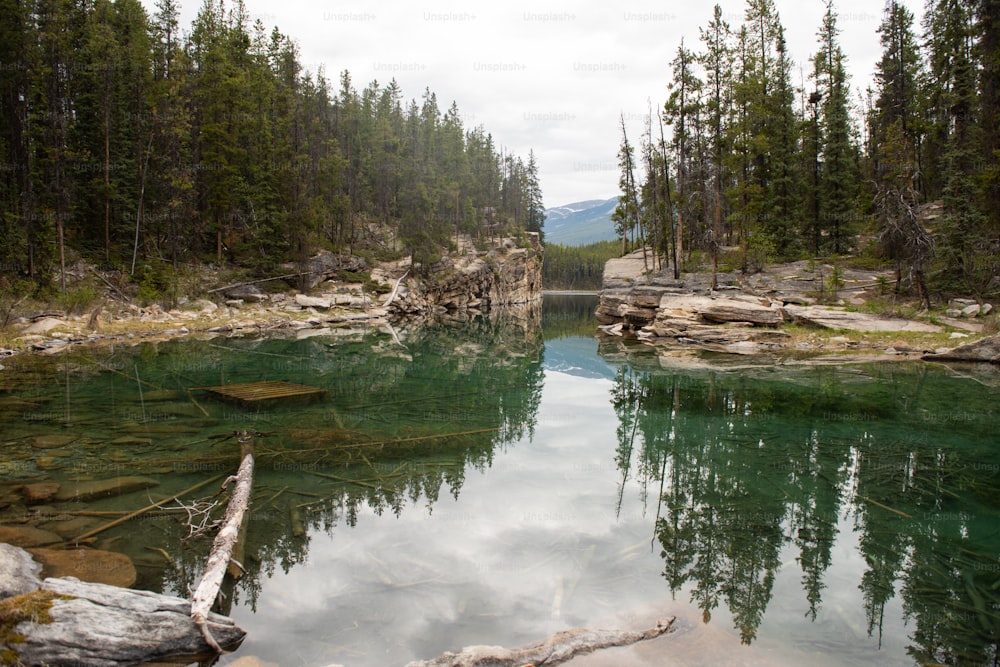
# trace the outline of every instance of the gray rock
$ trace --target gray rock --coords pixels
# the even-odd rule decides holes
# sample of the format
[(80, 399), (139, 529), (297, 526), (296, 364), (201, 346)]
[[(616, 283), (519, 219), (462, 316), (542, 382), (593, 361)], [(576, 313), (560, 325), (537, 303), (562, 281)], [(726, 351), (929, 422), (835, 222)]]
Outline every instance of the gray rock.
[(330, 299), (319, 297), (314, 297), (303, 294), (295, 294), (295, 302), (300, 306), (304, 308), (311, 308), (328, 309), (332, 306)]
[(255, 285), (240, 285), (224, 291), (224, 298), (232, 300), (242, 300), (248, 302), (252, 302), (259, 303), (268, 299), (268, 294)]
[(755, 325), (770, 326), (777, 326), (783, 323), (782, 310), (734, 299), (720, 299), (713, 302), (700, 309), (699, 314), (706, 320), (717, 323), (730, 322), (748, 322)]
[(829, 308), (786, 305), (783, 309), (787, 320), (824, 328), (872, 332), (915, 332), (938, 333), (942, 331), (941, 327), (932, 324), (897, 318), (883, 318), (861, 313)]
[(974, 362), (981, 363), (1000, 363), (1000, 334), (990, 336), (966, 345), (959, 346), (948, 352), (929, 355), (925, 355), (923, 358), (929, 360)]
[(0, 543), (0, 599), (23, 594), (37, 589), (42, 585), (39, 577), (42, 567), (32, 559), (29, 553), (15, 546)]
[[(70, 579), (48, 578), (42, 584), (42, 588), (72, 599), (54, 599), (49, 614), (53, 622), (49, 624), (20, 623), (15, 630), (26, 638), (16, 648), (20, 662), (26, 664), (71, 664), (104, 667), (160, 661), (175, 656), (212, 653), (190, 615), (190, 601), (146, 591), (130, 590), (102, 584), (86, 583)], [(232, 649), (241, 642), (246, 633), (229, 618), (213, 613), (208, 617), (208, 628), (221, 646)]]
[(987, 303), (982, 305), (981, 314), (982, 316), (986, 316), (990, 314), (994, 309), (994, 305)]
[(977, 317), (981, 312), (982, 309), (980, 305), (975, 304), (964, 307), (961, 312), (963, 317), (972, 318)]

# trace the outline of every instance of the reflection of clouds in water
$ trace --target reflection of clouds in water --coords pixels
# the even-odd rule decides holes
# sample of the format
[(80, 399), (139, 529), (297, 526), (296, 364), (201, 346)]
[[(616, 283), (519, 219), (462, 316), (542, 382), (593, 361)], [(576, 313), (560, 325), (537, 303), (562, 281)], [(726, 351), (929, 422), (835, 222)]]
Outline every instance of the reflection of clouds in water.
[[(338, 661), (353, 665), (404, 663), (418, 656), (428, 657), (472, 643), (520, 644), (573, 625), (584, 624), (620, 596), (622, 583), (633, 577), (616, 558), (621, 529), (614, 514), (618, 471), (605, 460), (614, 437), (614, 422), (607, 398), (612, 383), (549, 372), (546, 377), (542, 407), (533, 439), (509, 446), (482, 474), (468, 473), (457, 503), (442, 497), (429, 515), (420, 499), (398, 516), (378, 516), (363, 506), (355, 528), (338, 526), (331, 535), (311, 533), (308, 563), (266, 580), (256, 615), (233, 614), (250, 633), (242, 654), (262, 653), (267, 646), (289, 645), (288, 628), (296, 628), (296, 650), (307, 664)], [(369, 655), (371, 638), (383, 635), (381, 655)], [(633, 543), (647, 538), (649, 530), (638, 523)], [(657, 559), (649, 556), (647, 546), (647, 574), (655, 576)]]
[[(518, 645), (571, 626), (640, 628), (672, 613), (680, 618), (676, 634), (630, 648), (577, 659), (582, 667), (683, 665), (761, 665), (904, 664), (913, 624), (903, 625), (904, 590), (896, 589), (885, 603), (881, 634), (869, 635), (860, 578), (870, 567), (865, 555), (881, 553), (876, 542), (863, 544), (856, 529), (861, 518), (885, 534), (903, 518), (879, 506), (830, 501), (850, 467), (840, 465), (846, 439), (843, 422), (820, 418), (830, 410), (823, 403), (794, 417), (766, 410), (768, 430), (761, 436), (760, 420), (742, 414), (743, 381), (717, 377), (708, 382), (687, 374), (650, 389), (650, 408), (634, 442), (625, 489), (621, 489), (619, 421), (611, 407), (613, 382), (587, 379), (548, 370), (534, 436), (497, 449), (491, 467), (467, 471), (458, 502), (444, 494), (429, 512), (424, 498), (410, 500), (399, 518), (363, 507), (355, 527), (338, 526), (331, 537), (312, 533), (308, 563), (266, 582), (259, 618), (237, 618), (251, 633), (246, 649), (255, 651), (269, 645), (294, 647), (295, 659), (268, 656), (285, 664), (325, 665), (334, 662), (355, 666), (398, 664), (476, 643)], [(832, 421), (834, 447), (819, 450), (834, 482), (825, 483), (801, 453), (817, 423), (827, 429)], [(896, 458), (910, 451), (879, 443), (861, 481), (870, 484), (900, 470)], [(936, 525), (965, 521), (970, 512), (958, 510), (913, 512), (913, 520)], [(784, 383), (768, 385), (775, 405), (793, 404), (781, 394), (798, 390)], [(660, 471), (668, 472), (667, 502), (657, 510)], [(675, 592), (663, 575), (675, 557), (678, 573)], [(671, 520), (654, 541), (655, 518)], [(853, 387), (829, 400), (843, 401), (861, 390)], [(653, 440), (678, 427), (678, 440)], [(653, 456), (658, 450), (671, 453), (664, 467)], [(865, 431), (898, 427), (868, 422)], [(754, 638), (750, 647), (741, 644), (741, 631)], [(682, 408), (669, 417), (661, 404)], [(706, 625), (699, 600), (712, 617)]]

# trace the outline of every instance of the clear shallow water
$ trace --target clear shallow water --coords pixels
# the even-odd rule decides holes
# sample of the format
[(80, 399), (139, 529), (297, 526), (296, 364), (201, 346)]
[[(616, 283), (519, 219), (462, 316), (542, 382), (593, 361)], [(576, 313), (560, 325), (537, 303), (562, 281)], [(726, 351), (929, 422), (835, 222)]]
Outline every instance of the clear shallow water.
[[(121, 498), (35, 508), (47, 528), (68, 520), (65, 510), (129, 510), (236, 467), (233, 429), (260, 430), (253, 511), (248, 524), (244, 574), (222, 607), (250, 633), (240, 650), (221, 664), (251, 655), (280, 665), (397, 665), (475, 643), (515, 645), (576, 625), (648, 626), (666, 615), (678, 615), (678, 633), (641, 646), (578, 660), (581, 665), (851, 664), (992, 663), (1000, 630), (1000, 441), (995, 432), (997, 391), (989, 376), (971, 380), (934, 366), (889, 364), (842, 368), (664, 369), (659, 361), (598, 354), (589, 300), (547, 298), (545, 312), (385, 332), (331, 332), (303, 340), (213, 339), (30, 361), (4, 372), (0, 409), (5, 472), (11, 480), (150, 475), (161, 486)], [(187, 594), (209, 546), (203, 537), (181, 546), (186, 530), (174, 514), (153, 514), (102, 534), (99, 545), (132, 555), (140, 574), (138, 587)], [(195, 387), (280, 378), (328, 389), (323, 402), (249, 408), (218, 402)], [(77, 439), (53, 450), (36, 448), (38, 435), (73, 434)]]

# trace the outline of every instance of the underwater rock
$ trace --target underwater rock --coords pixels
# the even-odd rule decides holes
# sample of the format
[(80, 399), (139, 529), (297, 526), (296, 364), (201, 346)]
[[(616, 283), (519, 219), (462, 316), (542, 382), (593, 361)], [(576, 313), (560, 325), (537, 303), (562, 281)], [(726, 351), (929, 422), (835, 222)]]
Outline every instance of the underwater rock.
[(34, 437), (32, 441), (32, 446), (37, 449), (53, 449), (65, 446), (77, 440), (77, 436), (61, 434), (46, 434)]
[(157, 486), (159, 482), (151, 478), (135, 476), (121, 477), (102, 480), (69, 482), (63, 485), (56, 496), (57, 501), (84, 501), (98, 498), (121, 495)]
[(22, 489), (24, 500), (27, 504), (37, 504), (47, 502), (55, 497), (60, 488), (60, 484), (56, 482), (36, 482), (38, 483), (26, 484)]
[(42, 565), (44, 577), (74, 577), (81, 581), (106, 584), (126, 588), (135, 583), (137, 575), (134, 565), (129, 557), (121, 553), (82, 548), (74, 549), (62, 549), (32, 548), (27, 551)]
[(51, 456), (43, 456), (36, 459), (35, 464), (38, 469), (44, 471), (51, 471), (60, 469), (64, 466)]
[(27, 548), (32, 547), (42, 547), (60, 543), (63, 541), (60, 536), (50, 531), (30, 526), (0, 526), (0, 542), (9, 544), (14, 546)]
[(58, 535), (64, 539), (70, 539), (87, 532), (101, 524), (100, 520), (89, 517), (73, 517), (64, 520), (54, 521), (43, 524), (42, 528)]

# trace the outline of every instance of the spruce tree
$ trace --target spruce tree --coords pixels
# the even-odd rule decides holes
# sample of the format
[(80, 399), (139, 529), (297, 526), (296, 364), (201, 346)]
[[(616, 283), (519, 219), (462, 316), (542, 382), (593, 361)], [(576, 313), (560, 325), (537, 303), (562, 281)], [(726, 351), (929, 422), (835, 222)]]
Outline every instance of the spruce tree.
[(628, 239), (630, 233), (634, 233), (638, 225), (639, 217), (639, 206), (638, 193), (635, 178), (635, 158), (634, 149), (628, 138), (623, 114), (620, 121), (622, 139), (618, 154), (618, 161), (620, 172), (619, 184), (620, 194), (618, 203), (611, 217), (618, 235), (622, 239), (621, 254), (625, 255), (628, 251)]
[(673, 260), (675, 275), (679, 274), (685, 258), (686, 230), (690, 223), (689, 215), (693, 207), (693, 199), (690, 195), (691, 162), (695, 154), (695, 144), (698, 137), (693, 123), (700, 109), (703, 83), (697, 76), (695, 70), (696, 59), (693, 53), (685, 47), (683, 39), (671, 64), (673, 78), (669, 86), (671, 92), (664, 106), (663, 119), (666, 125), (672, 128), (672, 149), (676, 171), (676, 198), (674, 202), (676, 215), (676, 229), (673, 234), (675, 245)]
[(839, 31), (832, 0), (827, 0), (827, 8), (818, 37), (820, 48), (814, 58), (819, 87), (823, 95), (822, 108), (823, 137), (822, 150), (822, 167), (820, 183), (821, 227), (827, 238), (826, 248), (837, 255), (850, 250), (858, 216), (856, 208), (857, 160), (856, 150), (853, 144), (849, 106), (849, 88), (844, 56), (838, 39)]

